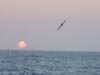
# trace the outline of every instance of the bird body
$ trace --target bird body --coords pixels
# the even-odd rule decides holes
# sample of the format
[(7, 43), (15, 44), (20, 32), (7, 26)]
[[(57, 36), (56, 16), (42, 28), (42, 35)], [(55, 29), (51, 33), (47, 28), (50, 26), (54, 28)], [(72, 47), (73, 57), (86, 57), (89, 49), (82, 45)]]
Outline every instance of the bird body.
[(63, 20), (65, 21), (61, 23), (57, 30), (58, 32), (59, 30), (64, 24), (67, 20)]

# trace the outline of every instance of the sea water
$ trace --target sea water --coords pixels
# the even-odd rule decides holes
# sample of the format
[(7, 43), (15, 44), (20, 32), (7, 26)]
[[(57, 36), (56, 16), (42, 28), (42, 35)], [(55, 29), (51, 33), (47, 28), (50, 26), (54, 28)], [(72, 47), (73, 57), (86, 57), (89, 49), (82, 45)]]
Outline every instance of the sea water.
[(52, 52), (48, 51), (31, 51), (25, 50), (27, 51), (9, 50), (1, 50), (0, 53), (0, 75), (100, 75), (100, 53), (98, 52), (67, 52), (61, 51), (63, 52), (59, 51), (60, 52), (56, 51)]

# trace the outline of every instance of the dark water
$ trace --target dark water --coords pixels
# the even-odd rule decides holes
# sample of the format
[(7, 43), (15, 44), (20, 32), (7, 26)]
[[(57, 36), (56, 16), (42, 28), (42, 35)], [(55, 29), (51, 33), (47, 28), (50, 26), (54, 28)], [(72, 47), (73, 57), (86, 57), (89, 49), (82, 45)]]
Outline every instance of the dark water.
[(12, 51), (14, 50), (10, 51), (2, 51), (4, 50), (0, 51), (0, 75), (100, 75), (100, 53), (98, 52), (48, 52), (42, 51), (44, 52), (36, 51)]

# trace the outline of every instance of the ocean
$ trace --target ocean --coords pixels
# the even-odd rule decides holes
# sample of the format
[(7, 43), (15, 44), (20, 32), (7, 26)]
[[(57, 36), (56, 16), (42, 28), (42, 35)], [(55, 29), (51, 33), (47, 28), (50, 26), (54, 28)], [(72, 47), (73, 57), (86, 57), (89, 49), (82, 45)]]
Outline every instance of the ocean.
[(80, 52), (82, 51), (78, 52), (79, 51), (75, 52), (59, 51), (34, 51), (24, 50), (26, 51), (22, 50), (21, 51), (17, 50), (0, 50), (0, 75), (100, 75), (100, 52)]

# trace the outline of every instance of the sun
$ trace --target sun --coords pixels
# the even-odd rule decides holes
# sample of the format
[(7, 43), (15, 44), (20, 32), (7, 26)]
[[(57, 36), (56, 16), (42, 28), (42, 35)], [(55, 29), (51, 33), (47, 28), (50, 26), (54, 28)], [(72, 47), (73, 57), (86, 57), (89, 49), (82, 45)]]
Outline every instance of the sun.
[(24, 48), (26, 47), (26, 42), (24, 41), (19, 41), (18, 43), (18, 47), (23, 49)]

